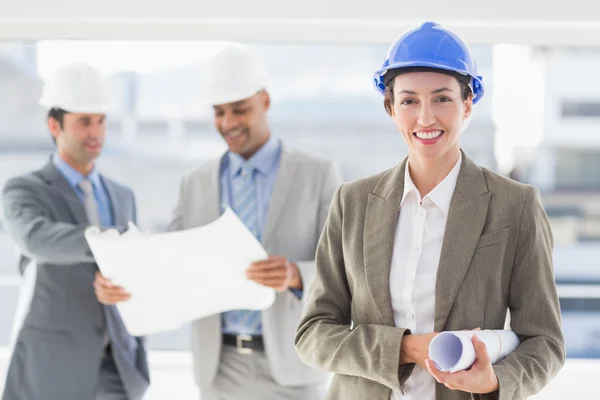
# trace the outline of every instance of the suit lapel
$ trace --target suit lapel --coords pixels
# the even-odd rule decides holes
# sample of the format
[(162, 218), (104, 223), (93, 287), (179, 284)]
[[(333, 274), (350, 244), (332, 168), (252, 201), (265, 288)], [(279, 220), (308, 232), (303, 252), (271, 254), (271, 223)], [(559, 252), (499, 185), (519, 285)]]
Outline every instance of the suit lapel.
[(222, 191), (220, 175), (224, 155), (222, 158), (210, 165), (207, 171), (206, 181), (206, 188), (215, 188), (215, 190), (206, 190), (202, 191), (206, 194), (203, 204), (205, 204), (207, 210), (206, 215), (209, 221), (201, 221), (195, 226), (203, 225), (219, 218), (225, 208), (222, 202), (221, 190)]
[(435, 321), (434, 328), (436, 332), (443, 330), (455, 299), (469, 267), (486, 220), (491, 195), (488, 190), (482, 170), (463, 153), (463, 160), (459, 174), (455, 191), (452, 198), (448, 215), (437, 275), (435, 295)]
[(41, 170), (41, 174), (48, 184), (52, 186), (64, 200), (66, 204), (66, 208), (72, 216), (76, 224), (84, 224), (89, 222), (83, 205), (80, 199), (75, 192), (66, 179), (53, 163), (51, 159)]
[(108, 179), (102, 176), (101, 175), (101, 180), (105, 188), (110, 201), (112, 216), (113, 214), (114, 225), (119, 226), (126, 226), (129, 221), (126, 214), (126, 208), (124, 205), (124, 200), (120, 194), (121, 190)]
[(218, 219), (227, 206), (222, 196), (221, 177), (222, 165), (225, 155), (223, 157), (213, 160), (208, 163), (196, 173), (193, 174), (193, 181), (188, 182), (188, 187), (184, 204), (191, 203), (192, 205), (189, 209), (189, 213), (186, 211), (188, 206), (180, 211), (184, 213), (182, 217), (182, 229), (189, 229), (205, 225)]
[(270, 202), (265, 224), (263, 239), (263, 244), (265, 248), (276, 231), (278, 220), (281, 215), (285, 205), (287, 196), (292, 191), (298, 166), (294, 161), (293, 154), (289, 153), (284, 146), (282, 147), (280, 165), (273, 191), (273, 194)]
[(394, 315), (391, 301), (390, 282), (390, 275), (395, 235), (404, 185), (404, 172), (406, 165), (406, 161), (391, 170), (383, 176), (373, 192), (369, 194), (365, 217), (363, 237), (363, 244), (364, 264), (367, 288), (384, 325), (395, 326)]

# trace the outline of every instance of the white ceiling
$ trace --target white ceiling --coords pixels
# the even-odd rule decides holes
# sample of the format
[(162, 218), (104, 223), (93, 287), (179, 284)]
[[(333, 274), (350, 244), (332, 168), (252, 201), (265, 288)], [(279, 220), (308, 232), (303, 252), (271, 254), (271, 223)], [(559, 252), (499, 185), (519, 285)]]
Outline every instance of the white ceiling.
[(232, 0), (226, 1), (186, 0), (108, 0), (98, 1), (74, 0), (20, 0), (3, 2), (0, 6), (0, 39), (31, 40), (57, 38), (90, 39), (212, 39), (278, 42), (388, 43), (405, 30), (425, 20), (435, 20), (453, 29), (471, 43), (526, 43), (544, 45), (587, 45), (600, 46), (600, 6), (593, 0), (573, 0), (558, 2), (543, 0), (454, 0), (375, 1), (363, 0), (305, 0), (297, 1), (275, 0)]

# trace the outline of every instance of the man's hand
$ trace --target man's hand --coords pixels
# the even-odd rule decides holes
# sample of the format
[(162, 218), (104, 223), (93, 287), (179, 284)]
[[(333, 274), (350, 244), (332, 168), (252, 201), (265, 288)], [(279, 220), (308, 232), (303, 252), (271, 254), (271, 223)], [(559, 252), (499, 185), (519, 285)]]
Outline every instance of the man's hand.
[(458, 390), (470, 393), (481, 394), (491, 393), (499, 389), (499, 383), (494, 371), (484, 342), (479, 340), (478, 335), (473, 335), (472, 340), (476, 353), (477, 357), (476, 361), (468, 371), (461, 371), (454, 373), (448, 373), (439, 371), (431, 359), (427, 359), (427, 369), (439, 383), (443, 384), (451, 390)]
[(247, 271), (247, 278), (261, 285), (275, 289), (280, 292), (285, 291), (290, 288), (301, 290), (303, 289), (303, 283), (297, 265), (289, 262), (285, 257), (277, 256), (270, 256), (268, 259), (251, 264)]
[(401, 348), (400, 361), (401, 365), (414, 363), (427, 370), (426, 360), (429, 358), (429, 346), (434, 337), (438, 335), (437, 331), (432, 333), (409, 335), (405, 335), (402, 340)]
[(107, 305), (112, 305), (117, 303), (126, 301), (130, 299), (131, 295), (126, 292), (123, 288), (118, 286), (114, 286), (109, 279), (105, 278), (101, 273), (97, 272), (94, 283), (95, 292), (98, 299), (100, 303)]

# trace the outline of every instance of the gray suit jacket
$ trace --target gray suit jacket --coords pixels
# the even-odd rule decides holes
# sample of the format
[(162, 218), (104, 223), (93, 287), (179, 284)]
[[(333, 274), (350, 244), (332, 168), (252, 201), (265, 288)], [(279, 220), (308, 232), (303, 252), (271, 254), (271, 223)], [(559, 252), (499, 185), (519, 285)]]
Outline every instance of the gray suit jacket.
[[(90, 400), (96, 398), (100, 364), (104, 349), (104, 332), (108, 329), (114, 357), (126, 390), (132, 400), (141, 399), (149, 384), (147, 361), (142, 341), (137, 337), (133, 342), (138, 344), (137, 349), (120, 321), (115, 306), (105, 307), (98, 302), (93, 289), (94, 274), (98, 269), (84, 236), (84, 231), (89, 225), (82, 203), (65, 178), (50, 161), (41, 170), (9, 180), (3, 191), (2, 201), (6, 228), (22, 252), (21, 271), (32, 278), (33, 290), (26, 315), (17, 336), (8, 371), (3, 400)], [(114, 219), (117, 225), (126, 225), (127, 221), (136, 219), (135, 201), (131, 190), (103, 177), (102, 178), (111, 200)]]
[[(322, 161), (284, 147), (282, 151), (280, 167), (269, 208), (263, 238), (263, 244), (269, 255), (281, 255), (298, 264), (305, 288), (310, 284), (314, 273), (314, 257), (319, 236), (325, 221), (333, 194), (342, 181), (337, 169), (330, 162)], [(295, 351), (293, 344), (294, 333), (300, 319), (303, 303), (292, 292), (277, 293), (274, 305), (262, 312), (263, 334), (267, 355), (276, 381), (281, 385), (303, 385), (321, 382), (326, 378), (326, 374), (311, 368), (302, 363)], [(189, 174), (182, 181), (178, 204), (169, 230), (187, 229), (207, 224), (220, 216), (220, 167), (222, 158), (210, 162)], [(196, 381), (202, 391), (211, 387), (218, 367), (221, 348), (221, 315), (215, 315), (193, 322), (192, 327), (192, 343)]]
[[(511, 315), (511, 327), (523, 341), (518, 349), (494, 367), (500, 386), (500, 391), (473, 398), (512, 400), (521, 399), (540, 391), (564, 364), (565, 352), (560, 323), (560, 312), (552, 265), (552, 232), (537, 189), (509, 180), (477, 166), (465, 154), (450, 207), (436, 282), (434, 331), (470, 329), (503, 329), (509, 308)], [(399, 365), (402, 336), (410, 333), (401, 327), (395, 327), (389, 283), (394, 238), (403, 192), (405, 163), (375, 176), (344, 185), (336, 192), (317, 252), (317, 268), (304, 315), (296, 336), (297, 350), (304, 361), (313, 366), (335, 372), (328, 399), (389, 399), (392, 391), (403, 391), (402, 385), (412, 372), (414, 365)], [(452, 391), (438, 384), (436, 390), (436, 400), (466, 400), (473, 396), (464, 392)]]

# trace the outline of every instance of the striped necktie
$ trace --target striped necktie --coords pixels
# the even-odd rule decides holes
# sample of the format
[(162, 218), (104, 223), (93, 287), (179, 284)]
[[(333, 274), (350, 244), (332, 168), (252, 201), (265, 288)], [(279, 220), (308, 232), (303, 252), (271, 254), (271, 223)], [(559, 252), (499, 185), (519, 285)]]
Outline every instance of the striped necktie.
[[(260, 241), (260, 234), (258, 218), (258, 209), (257, 192), (255, 182), (255, 168), (246, 163), (242, 167), (238, 175), (234, 177), (232, 184), (232, 207), (234, 211), (250, 232)], [(245, 310), (237, 310), (230, 313), (233, 318), (234, 330), (240, 334), (251, 334), (260, 335), (262, 330), (261, 315), (259, 311)]]

